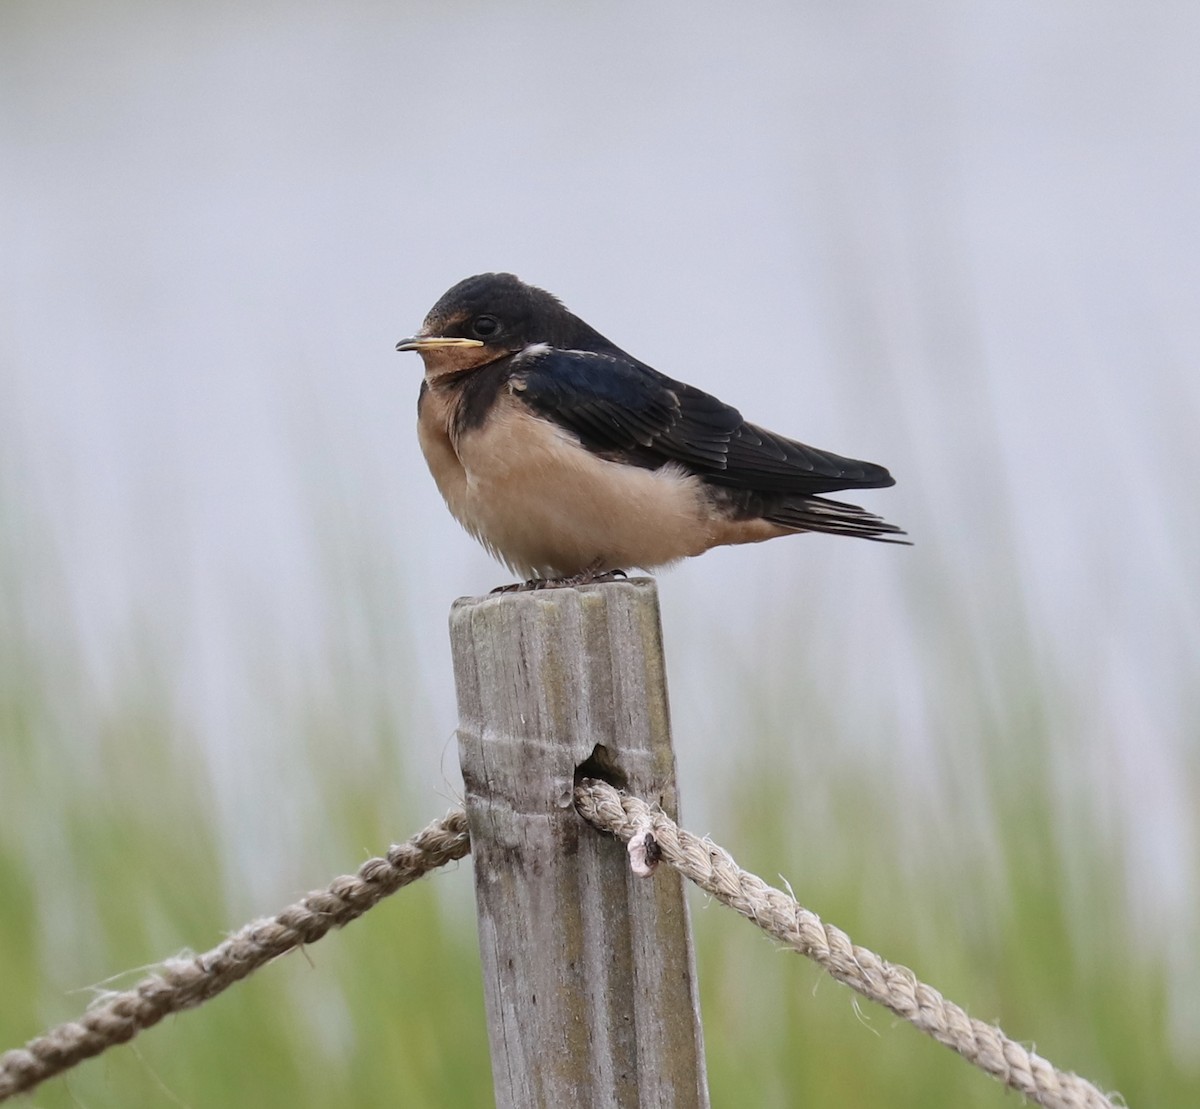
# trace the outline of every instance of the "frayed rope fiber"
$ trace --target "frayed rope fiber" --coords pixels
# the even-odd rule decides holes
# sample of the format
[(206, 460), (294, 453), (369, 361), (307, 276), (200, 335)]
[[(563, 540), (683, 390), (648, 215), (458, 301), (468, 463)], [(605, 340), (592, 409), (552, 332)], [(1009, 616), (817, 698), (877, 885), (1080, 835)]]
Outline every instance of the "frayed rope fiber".
[(465, 812), (453, 809), (443, 820), (432, 823), (407, 842), (391, 847), (386, 856), (369, 859), (355, 874), (339, 877), (326, 889), (312, 892), (274, 917), (251, 922), (211, 951), (197, 956), (172, 958), (128, 991), (109, 995), (77, 1020), (59, 1026), (19, 1048), (0, 1055), (0, 1101), (25, 1091), (112, 1046), (129, 1040), (168, 1015), (203, 1003), (270, 961), (356, 919), (383, 899), (430, 871), (470, 853)]
[[(1114, 1109), (1114, 1103), (1089, 1082), (1052, 1064), (1005, 1036), (1000, 1029), (971, 1017), (904, 967), (887, 962), (801, 906), (794, 899), (740, 868), (725, 850), (680, 828), (659, 810), (600, 781), (586, 780), (575, 791), (577, 812), (593, 827), (615, 835), (628, 845), (634, 873), (649, 877), (662, 860), (779, 941), (821, 965), (831, 976), (893, 1012), (1045, 1109)], [(108, 995), (76, 1021), (66, 1023), (0, 1057), (0, 1101), (21, 1093), (118, 1043), (126, 1042), (167, 1015), (201, 1004), (270, 961), (356, 919), (380, 901), (435, 868), (468, 855), (470, 848), (466, 814), (454, 809), (408, 841), (365, 863), (355, 875), (339, 877), (327, 889), (311, 893), (273, 918), (252, 922), (216, 948), (199, 956), (169, 959), (129, 991)]]
[[(721, 902), (757, 924), (764, 932), (822, 966), (831, 976), (898, 1015), (1000, 1081), (1046, 1109), (1114, 1109), (1114, 1103), (1089, 1082), (1073, 1073), (1059, 1071), (1052, 1064), (1009, 1038), (997, 1027), (973, 1018), (930, 986), (921, 983), (910, 969), (888, 962), (869, 950), (855, 945), (845, 933), (826, 923), (786, 894), (740, 868), (731, 856), (719, 846), (679, 828), (664, 812), (601, 781), (588, 779), (575, 790), (576, 808), (587, 822), (636, 846), (651, 836), (659, 858)], [(641, 872), (639, 848), (631, 853), (635, 873)]]

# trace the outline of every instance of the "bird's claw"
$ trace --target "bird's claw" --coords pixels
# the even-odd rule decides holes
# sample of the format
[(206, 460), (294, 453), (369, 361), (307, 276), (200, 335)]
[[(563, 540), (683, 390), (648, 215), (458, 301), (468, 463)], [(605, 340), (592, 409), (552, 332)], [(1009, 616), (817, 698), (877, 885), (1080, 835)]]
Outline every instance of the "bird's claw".
[(559, 578), (537, 578), (493, 588), (490, 594), (504, 594), (558, 588), (569, 588), (581, 585), (606, 583), (627, 579), (627, 573), (621, 569), (612, 569), (601, 573), (598, 568), (587, 568), (576, 574)]

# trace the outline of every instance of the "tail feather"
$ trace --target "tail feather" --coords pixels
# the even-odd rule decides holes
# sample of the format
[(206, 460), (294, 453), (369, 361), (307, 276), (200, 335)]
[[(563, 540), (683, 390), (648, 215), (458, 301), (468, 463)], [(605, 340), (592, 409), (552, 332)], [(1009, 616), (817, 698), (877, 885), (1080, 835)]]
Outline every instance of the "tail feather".
[(818, 532), (862, 538), (874, 541), (906, 545), (911, 545), (911, 541), (898, 537), (907, 535), (901, 528), (886, 521), (881, 517), (851, 504), (810, 496), (779, 501), (770, 505), (762, 516), (770, 522), (801, 531)]

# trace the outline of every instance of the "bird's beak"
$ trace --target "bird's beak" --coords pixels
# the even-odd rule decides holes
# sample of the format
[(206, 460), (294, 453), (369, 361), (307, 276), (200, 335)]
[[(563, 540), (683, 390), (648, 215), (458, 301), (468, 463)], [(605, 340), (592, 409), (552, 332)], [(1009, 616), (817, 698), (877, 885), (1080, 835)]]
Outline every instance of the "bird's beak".
[(396, 346), (396, 351), (416, 351), (420, 352), (455, 347), (480, 347), (484, 345), (482, 341), (475, 339), (459, 337), (425, 336), (419, 335), (403, 339)]

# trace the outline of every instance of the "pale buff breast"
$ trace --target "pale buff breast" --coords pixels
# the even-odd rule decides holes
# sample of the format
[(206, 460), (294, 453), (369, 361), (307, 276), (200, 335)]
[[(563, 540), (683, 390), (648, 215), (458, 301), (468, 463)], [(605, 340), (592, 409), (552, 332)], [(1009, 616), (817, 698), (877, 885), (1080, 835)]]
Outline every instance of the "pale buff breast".
[(599, 564), (600, 569), (655, 567), (702, 552), (716, 543), (729, 541), (726, 522), (715, 518), (698, 479), (673, 466), (650, 470), (603, 460), (581, 446), (568, 432), (533, 415), (505, 389), (484, 423), (453, 440), (446, 429), (452, 425), (454, 396), (431, 389), (422, 404), (419, 439), (430, 469), (453, 515), (478, 539), (516, 572), (530, 576), (566, 576)]

